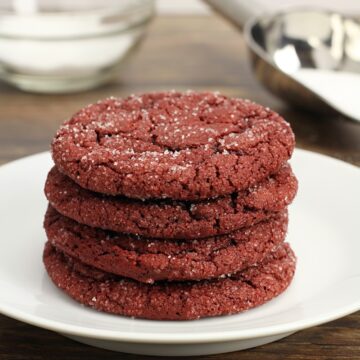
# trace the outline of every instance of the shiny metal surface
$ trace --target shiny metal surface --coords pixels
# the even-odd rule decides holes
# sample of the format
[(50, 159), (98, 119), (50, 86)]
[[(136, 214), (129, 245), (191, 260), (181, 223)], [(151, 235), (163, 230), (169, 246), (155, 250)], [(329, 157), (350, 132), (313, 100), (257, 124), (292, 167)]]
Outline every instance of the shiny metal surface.
[(263, 16), (252, 22), (248, 28), (252, 40), (256, 46), (266, 53), (277, 66), (285, 72), (291, 73), (301, 68), (318, 68), (332, 70), (360, 71), (360, 24), (356, 20), (344, 18), (339, 14), (307, 10), (301, 11), (295, 10), (290, 12), (273, 16)]
[(336, 13), (311, 10), (293, 10), (289, 12), (272, 15), (266, 15), (255, 18), (246, 25), (244, 31), (252, 52), (252, 62), (258, 79), (273, 92), (287, 101), (316, 110), (329, 110), (329, 106), (323, 100), (310, 90), (288, 76), (301, 69), (316, 69), (355, 72), (360, 73), (360, 22), (355, 19), (347, 18)]
[(306, 9), (290, 8), (281, 13), (273, 14), (262, 14), (262, 9), (255, 1), (235, 0), (203, 0), (215, 10), (243, 31), (249, 48), (252, 65), (256, 76), (270, 91), (284, 100), (298, 106), (320, 112), (335, 112), (334, 108), (340, 109), (333, 104), (331, 100), (318, 93), (310, 86), (305, 86), (292, 76), (298, 71), (306, 69), (314, 69), (344, 72), (360, 74), (360, 21), (354, 18), (346, 17), (340, 14), (320, 9)]

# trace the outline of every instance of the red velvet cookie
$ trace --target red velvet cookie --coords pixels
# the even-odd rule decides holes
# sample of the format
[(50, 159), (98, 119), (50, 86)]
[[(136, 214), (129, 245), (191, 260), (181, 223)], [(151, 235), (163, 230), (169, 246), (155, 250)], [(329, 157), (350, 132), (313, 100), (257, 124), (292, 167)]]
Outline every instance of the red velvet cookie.
[(272, 219), (227, 235), (219, 236), (200, 240), (186, 241), (162, 240), (143, 238), (138, 238), (128, 235), (114, 233), (81, 225), (72, 220), (61, 215), (49, 206), (46, 214), (44, 226), (50, 243), (66, 254), (88, 265), (107, 272), (134, 279), (141, 282), (151, 283), (160, 280), (199, 280), (215, 278), (235, 273), (262, 261), (269, 253), (273, 251), (284, 241), (286, 233), (288, 220), (286, 210)]
[(293, 174), (289, 165), (285, 164), (278, 173), (257, 184), (246, 190), (224, 197), (201, 202), (159, 201), (144, 201), (103, 195), (83, 189), (69, 178), (62, 174), (54, 167), (49, 173), (45, 187), (45, 193), (51, 205), (62, 214), (86, 225), (124, 233), (136, 234), (148, 237), (161, 238), (190, 239), (225, 234), (243, 227), (252, 225), (271, 216), (276, 212), (282, 211), (294, 198), (297, 188), (297, 181)]
[(43, 260), (48, 273), (55, 285), (63, 290), (71, 297), (80, 303), (101, 311), (132, 317), (159, 320), (187, 320), (220, 315), (233, 314), (249, 309), (267, 302), (281, 293), (288, 287), (294, 275), (296, 259), (288, 244), (283, 245), (265, 259), (263, 263), (227, 278), (194, 282), (161, 282), (150, 285), (111, 275), (87, 266), (76, 260), (66, 256), (47, 243), (44, 252)]
[(291, 157), (294, 146), (294, 136), (289, 125), (276, 113), (250, 101), (227, 97), (213, 93), (185, 93), (170, 92), (147, 94), (120, 99), (111, 98), (86, 107), (78, 112), (59, 129), (52, 143), (52, 155), (58, 169), (83, 187), (101, 193), (142, 199), (155, 198), (168, 198), (176, 200), (189, 200), (204, 199), (226, 195), (248, 188), (278, 171), (284, 162)]

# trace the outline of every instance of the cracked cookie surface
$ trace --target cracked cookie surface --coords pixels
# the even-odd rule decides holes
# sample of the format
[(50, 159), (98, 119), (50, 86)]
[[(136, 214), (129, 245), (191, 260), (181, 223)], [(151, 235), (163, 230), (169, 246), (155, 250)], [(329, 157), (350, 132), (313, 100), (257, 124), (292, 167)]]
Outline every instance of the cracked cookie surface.
[(75, 258), (88, 265), (107, 272), (148, 283), (160, 280), (199, 280), (215, 278), (235, 273), (262, 261), (269, 253), (273, 251), (284, 241), (288, 224), (287, 211), (280, 213), (272, 219), (244, 229), (226, 235), (191, 241), (182, 241), (142, 238), (100, 230), (79, 224), (59, 214), (54, 208), (49, 207), (45, 219), (44, 225), (49, 242), (55, 247), (71, 257)]
[(289, 285), (294, 275), (296, 262), (294, 254), (288, 244), (284, 244), (257, 266), (249, 268), (228, 278), (195, 282), (160, 282), (153, 284), (145, 284), (128, 279), (110, 275), (87, 266), (76, 260), (66, 256), (47, 243), (45, 247), (43, 258), (47, 272), (56, 286), (60, 288), (71, 297), (82, 304), (98, 310), (120, 315), (157, 320), (186, 320), (237, 313), (265, 303), (283, 292)]
[(192, 239), (225, 234), (243, 227), (252, 225), (258, 222), (271, 217), (276, 212), (282, 211), (293, 199), (297, 190), (297, 181), (289, 165), (285, 164), (279, 172), (246, 190), (225, 197), (204, 201), (193, 202), (175, 201), (144, 201), (103, 195), (82, 188), (60, 172), (54, 167), (49, 173), (45, 187), (45, 194), (51, 205), (62, 214), (86, 225), (114, 231), (156, 238)]
[(120, 99), (111, 98), (86, 107), (77, 113), (60, 127), (52, 143), (52, 153), (54, 161), (59, 170), (70, 177), (82, 187), (98, 192), (111, 195), (122, 195), (132, 198), (146, 199), (151, 198), (168, 198), (176, 200), (197, 200), (227, 195), (247, 188), (277, 172), (285, 161), (290, 158), (294, 147), (294, 136), (289, 125), (277, 114), (269, 109), (246, 100), (230, 98), (214, 93), (186, 93), (169, 92), (165, 93), (152, 93)]

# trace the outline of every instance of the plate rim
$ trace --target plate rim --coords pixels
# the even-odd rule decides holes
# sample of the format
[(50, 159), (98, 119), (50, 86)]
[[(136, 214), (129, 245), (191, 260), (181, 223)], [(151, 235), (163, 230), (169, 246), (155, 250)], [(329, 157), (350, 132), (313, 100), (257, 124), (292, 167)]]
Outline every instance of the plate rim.
[[(360, 299), (342, 307), (310, 319), (299, 320), (281, 324), (268, 326), (264, 328), (258, 328), (246, 330), (230, 330), (223, 332), (219, 332), (207, 333), (205, 332), (190, 334), (184, 332), (172, 333), (153, 333), (149, 332), (135, 333), (136, 332), (128, 333), (124, 331), (97, 329), (85, 328), (81, 326), (69, 324), (65, 324), (60, 321), (46, 319), (2, 304), (0, 298), (0, 313), (20, 321), (49, 330), (66, 334), (95, 339), (118, 341), (133, 343), (172, 344), (184, 344), (211, 343), (241, 340), (278, 335), (284, 333), (294, 332), (340, 318), (360, 310)], [(329, 156), (307, 150), (296, 148), (295, 152), (307, 156), (313, 156), (337, 163), (357, 171), (360, 170), (357, 166)], [(0, 172), (5, 167), (14, 166), (19, 162), (29, 160), (36, 157), (49, 156), (50, 151), (45, 151), (20, 158), (4, 164), (0, 166)], [(169, 321), (167, 323), (171, 324), (173, 322)]]
[[(36, 316), (25, 313), (21, 311), (13, 311), (0, 304), (0, 313), (15, 319), (29, 324), (35, 326), (60, 333), (95, 339), (126, 342), (133, 343), (172, 344), (187, 344), (212, 343), (241, 340), (272, 336), (287, 333), (296, 332), (308, 328), (326, 323), (351, 314), (360, 310), (360, 300), (339, 311), (334, 311), (331, 315), (327, 314), (310, 320), (301, 320), (280, 325), (269, 326), (263, 329), (242, 330), (238, 331), (234, 330), (223, 332), (187, 334), (188, 333), (175, 333), (171, 334), (165, 333), (159, 333), (155, 335), (152, 333), (130, 333), (113, 330), (85, 329), (83, 327), (75, 325), (69, 325), (53, 320), (45, 320)], [(171, 320), (167, 323), (171, 324)]]

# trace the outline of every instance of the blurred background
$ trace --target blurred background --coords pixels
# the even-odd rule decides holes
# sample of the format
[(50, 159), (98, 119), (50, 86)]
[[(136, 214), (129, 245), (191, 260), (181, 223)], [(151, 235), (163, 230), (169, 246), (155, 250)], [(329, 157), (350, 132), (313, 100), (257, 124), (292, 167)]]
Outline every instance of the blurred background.
[(159, 90), (184, 89), (219, 91), (231, 96), (245, 97), (270, 107), (281, 113), (292, 125), (297, 136), (298, 146), (331, 155), (356, 164), (360, 164), (360, 131), (359, 127), (360, 107), (357, 97), (360, 86), (360, 29), (356, 14), (360, 14), (360, 2), (356, 0), (276, 0), (272, 1), (212, 0), (103, 0), (0, 0), (0, 164), (31, 153), (47, 150), (52, 136), (59, 124), (84, 105), (109, 96), (125, 96), (132, 93)]

